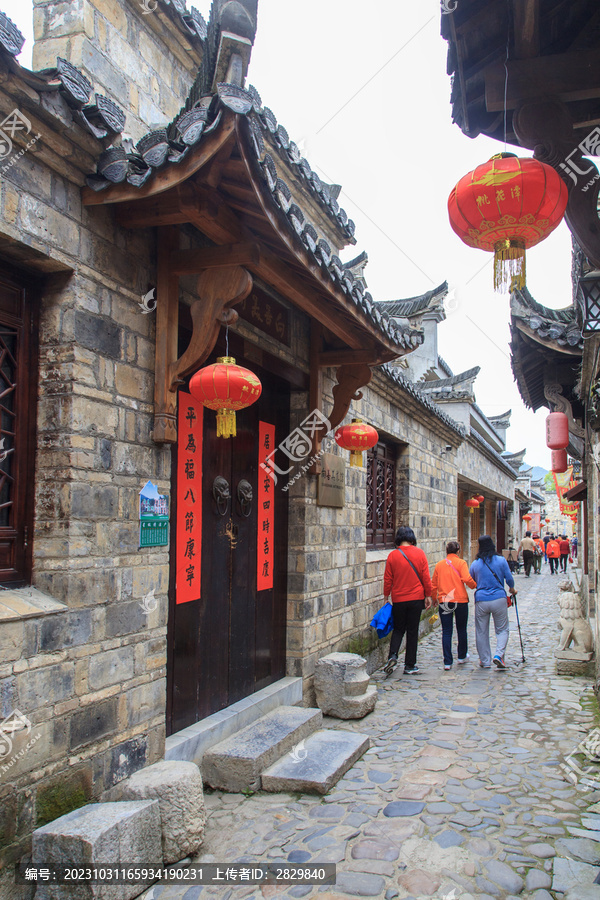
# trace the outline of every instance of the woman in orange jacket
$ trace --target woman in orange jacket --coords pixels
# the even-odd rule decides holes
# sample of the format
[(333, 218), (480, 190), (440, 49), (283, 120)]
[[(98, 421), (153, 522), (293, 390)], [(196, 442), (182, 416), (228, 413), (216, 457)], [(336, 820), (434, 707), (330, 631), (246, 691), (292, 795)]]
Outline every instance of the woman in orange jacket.
[(560, 547), (559, 543), (552, 534), (550, 540), (546, 546), (546, 552), (550, 565), (551, 575), (558, 571), (560, 555)]
[(469, 573), (467, 562), (459, 557), (460, 546), (457, 541), (450, 541), (446, 547), (447, 558), (436, 564), (432, 580), (432, 599), (440, 604), (440, 618), (442, 629), (442, 644), (445, 670), (450, 670), (453, 663), (452, 647), (453, 627), (453, 620), (455, 618), (458, 642), (458, 664), (464, 664), (469, 657), (467, 639), (468, 605), (468, 596), (465, 585), (471, 588), (476, 588), (476, 583)]

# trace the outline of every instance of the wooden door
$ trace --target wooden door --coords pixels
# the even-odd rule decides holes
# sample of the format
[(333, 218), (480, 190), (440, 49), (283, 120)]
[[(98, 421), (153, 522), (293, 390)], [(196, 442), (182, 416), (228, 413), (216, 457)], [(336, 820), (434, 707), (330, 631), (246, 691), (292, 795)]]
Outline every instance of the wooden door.
[(257, 591), (257, 568), (260, 514), (258, 494), (259, 478), (270, 478), (259, 466), (258, 446), (259, 422), (275, 425), (275, 447), (289, 433), (289, 385), (253, 364), (249, 365), (261, 378), (263, 389), (259, 402), (237, 413), (237, 436), (229, 439), (216, 438), (216, 413), (205, 409), (203, 429), (201, 598), (177, 605), (173, 582), (169, 636), (169, 699), (168, 714), (169, 734), (222, 709), (285, 676), (286, 599), (287, 581), (287, 493), (281, 490), (282, 484), (272, 485), (274, 505), (274, 557), (273, 588)]

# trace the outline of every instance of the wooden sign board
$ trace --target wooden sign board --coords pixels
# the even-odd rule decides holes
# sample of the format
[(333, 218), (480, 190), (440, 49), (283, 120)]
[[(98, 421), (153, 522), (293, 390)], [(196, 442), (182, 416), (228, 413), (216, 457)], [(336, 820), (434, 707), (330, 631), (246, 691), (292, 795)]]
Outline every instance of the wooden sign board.
[(281, 304), (273, 299), (259, 288), (254, 287), (248, 297), (241, 303), (236, 305), (235, 309), (242, 318), (269, 336), (290, 347), (290, 334), (289, 311)]
[(346, 463), (342, 458), (333, 454), (325, 453), (321, 459), (321, 471), (318, 476), (317, 503), (320, 506), (343, 508), (345, 504), (345, 473)]

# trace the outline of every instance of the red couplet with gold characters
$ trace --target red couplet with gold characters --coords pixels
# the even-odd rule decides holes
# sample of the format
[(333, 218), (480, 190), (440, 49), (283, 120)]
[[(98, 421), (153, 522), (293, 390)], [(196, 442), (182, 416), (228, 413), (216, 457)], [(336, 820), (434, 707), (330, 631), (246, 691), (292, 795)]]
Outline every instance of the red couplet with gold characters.
[(203, 406), (188, 393), (181, 390), (178, 396), (179, 400), (178, 417), (178, 445), (177, 449), (178, 463), (176, 533), (176, 603), (180, 604), (200, 599), (201, 593), (202, 504), (202, 463), (203, 441)]
[[(269, 455), (275, 450), (275, 426), (260, 420), (259, 426), (258, 506), (257, 557), (257, 591), (273, 589), (275, 524), (274, 511), (275, 504), (274, 500), (275, 482), (269, 473), (267, 460)], [(264, 462), (265, 468), (261, 467)]]
[(532, 158), (520, 158), (510, 153), (500, 153), (464, 176), (453, 189), (447, 202), (451, 227), (464, 243), (471, 247), (493, 252), (495, 256), (494, 286), (498, 290), (506, 287), (522, 289), (525, 285), (525, 250), (534, 246), (550, 234), (562, 220), (568, 200), (568, 187), (553, 167)]

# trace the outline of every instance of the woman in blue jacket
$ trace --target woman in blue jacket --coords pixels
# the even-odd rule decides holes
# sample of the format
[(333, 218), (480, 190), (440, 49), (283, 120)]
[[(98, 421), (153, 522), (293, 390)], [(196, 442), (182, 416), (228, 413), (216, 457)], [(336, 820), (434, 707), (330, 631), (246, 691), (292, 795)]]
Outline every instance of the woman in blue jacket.
[(492, 662), (500, 669), (505, 669), (504, 655), (509, 635), (509, 626), (507, 600), (505, 581), (508, 586), (511, 594), (515, 596), (514, 580), (506, 560), (496, 553), (496, 548), (490, 536), (484, 535), (478, 539), (479, 549), (477, 556), (470, 568), (470, 574), (477, 584), (475, 595), (475, 617), (476, 645), (480, 660), (479, 665), (483, 668), (491, 668), (492, 661), (489, 635), (490, 617), (493, 618), (496, 637), (496, 651)]

